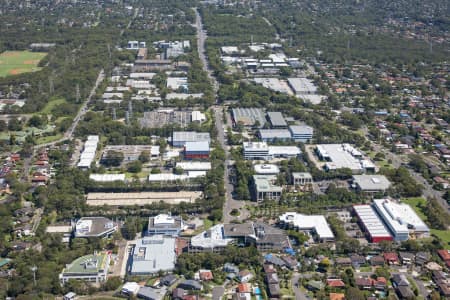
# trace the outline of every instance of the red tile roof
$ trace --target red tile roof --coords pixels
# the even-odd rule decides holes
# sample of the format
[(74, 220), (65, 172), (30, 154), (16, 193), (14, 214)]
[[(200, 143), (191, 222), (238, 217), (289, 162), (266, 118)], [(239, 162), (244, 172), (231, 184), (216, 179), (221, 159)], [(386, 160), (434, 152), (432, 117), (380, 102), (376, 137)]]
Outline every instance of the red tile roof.
[(251, 288), (250, 284), (246, 283), (240, 283), (238, 286), (238, 292), (241, 293), (251, 293)]
[(332, 300), (345, 300), (345, 295), (342, 293), (330, 293), (329, 295), (329, 299)]
[(398, 255), (394, 252), (387, 252), (383, 254), (383, 256), (386, 262), (387, 261), (394, 262), (398, 262), (399, 260)]
[(331, 287), (345, 287), (345, 283), (340, 279), (327, 279), (327, 285)]
[(437, 251), (439, 256), (440, 256), (442, 260), (447, 261), (449, 261), (450, 259), (450, 251), (448, 250), (442, 249)]

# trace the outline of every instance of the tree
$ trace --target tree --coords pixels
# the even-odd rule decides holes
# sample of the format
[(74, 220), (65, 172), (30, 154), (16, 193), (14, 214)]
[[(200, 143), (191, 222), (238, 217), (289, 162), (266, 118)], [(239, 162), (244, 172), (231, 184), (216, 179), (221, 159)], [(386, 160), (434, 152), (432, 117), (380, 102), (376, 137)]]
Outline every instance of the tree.
[(44, 118), (39, 116), (40, 115), (33, 115), (28, 121), (28, 126), (33, 127), (40, 127), (45, 124)]
[(357, 288), (353, 287), (349, 287), (347, 290), (346, 297), (346, 299), (359, 300), (365, 300), (365, 298), (364, 293)]
[(22, 125), (20, 121), (16, 118), (11, 118), (8, 122), (8, 130), (13, 131), (18, 131), (22, 130)]
[(8, 128), (8, 127), (5, 121), (4, 120), (0, 120), (0, 132), (6, 131)]
[(150, 152), (146, 150), (145, 150), (141, 152), (138, 159), (141, 163), (146, 163), (150, 161)]
[(141, 172), (142, 168), (142, 162), (138, 160), (134, 161), (133, 161), (127, 164), (127, 171), (131, 173), (137, 173)]
[(124, 159), (124, 155), (122, 152), (111, 150), (109, 150), (106, 155), (106, 157), (101, 161), (107, 166), (120, 166)]

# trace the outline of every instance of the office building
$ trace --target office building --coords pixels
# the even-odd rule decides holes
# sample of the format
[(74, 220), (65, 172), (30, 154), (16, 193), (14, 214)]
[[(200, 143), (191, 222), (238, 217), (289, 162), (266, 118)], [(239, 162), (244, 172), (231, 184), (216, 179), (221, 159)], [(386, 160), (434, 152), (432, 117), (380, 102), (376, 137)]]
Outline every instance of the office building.
[(385, 192), (391, 185), (390, 181), (383, 175), (353, 175), (353, 186), (356, 190), (367, 193), (372, 193)]
[(259, 175), (275, 175), (279, 174), (280, 171), (277, 165), (271, 164), (255, 164), (254, 167), (255, 173)]
[(159, 235), (174, 236), (178, 236), (184, 228), (184, 223), (181, 216), (173, 216), (166, 214), (160, 214), (149, 218), (149, 221), (147, 229), (147, 235)]
[(261, 140), (261, 141), (265, 142), (286, 141), (292, 140), (291, 139), (291, 133), (286, 129), (261, 129), (258, 131), (258, 135)]
[(313, 179), (311, 174), (307, 172), (293, 172), (292, 175), (292, 181), (293, 185), (301, 186), (310, 185), (313, 183)]
[(268, 146), (266, 142), (243, 142), (244, 158), (248, 160), (270, 160), (276, 158), (293, 158), (297, 157), (301, 155), (301, 151), (298, 147), (292, 146)]
[(268, 118), (272, 128), (287, 128), (287, 124), (281, 112), (267, 112), (267, 118)]
[(329, 226), (324, 216), (322, 215), (304, 215), (299, 213), (291, 212), (287, 212), (279, 217), (279, 222), (284, 225), (288, 225), (290, 224), (295, 228), (300, 231), (306, 231), (310, 233), (314, 237), (321, 242), (325, 242), (334, 241), (334, 235)]
[(299, 142), (307, 143), (311, 141), (313, 137), (313, 134), (314, 130), (312, 127), (305, 125), (293, 125), (289, 126), (289, 131), (291, 135), (291, 137), (294, 141)]
[(225, 237), (224, 232), (224, 224), (218, 224), (205, 231), (191, 238), (189, 246), (188, 251), (193, 253), (200, 252), (218, 252), (222, 251), (225, 247), (233, 241), (233, 239)]
[(112, 234), (118, 229), (118, 225), (114, 222), (107, 218), (103, 217), (83, 217), (76, 222), (74, 236), (77, 238), (108, 237)]
[(280, 200), (282, 193), (282, 187), (276, 185), (275, 182), (278, 178), (274, 175), (253, 175), (252, 186), (252, 198), (254, 201), (261, 202), (265, 200)]
[(110, 264), (110, 254), (105, 252), (100, 253), (95, 253), (92, 255), (88, 255), (80, 257), (75, 260), (70, 264), (65, 267), (59, 275), (59, 279), (61, 284), (63, 285), (72, 279), (75, 280), (80, 280), (89, 282), (98, 283), (106, 282), (108, 275), (108, 271)]
[(143, 238), (138, 240), (133, 250), (131, 258), (131, 264), (130, 275), (149, 275), (156, 274), (161, 271), (168, 272), (172, 271), (175, 267), (176, 258), (175, 243), (175, 238), (161, 235), (155, 235)]
[(344, 168), (348, 168), (355, 174), (360, 174), (366, 172), (371, 172), (375, 171), (375, 165), (370, 161), (364, 158), (362, 153), (351, 145), (349, 144), (321, 144), (316, 146), (315, 152), (320, 159), (326, 161), (324, 169), (328, 171), (333, 170)]

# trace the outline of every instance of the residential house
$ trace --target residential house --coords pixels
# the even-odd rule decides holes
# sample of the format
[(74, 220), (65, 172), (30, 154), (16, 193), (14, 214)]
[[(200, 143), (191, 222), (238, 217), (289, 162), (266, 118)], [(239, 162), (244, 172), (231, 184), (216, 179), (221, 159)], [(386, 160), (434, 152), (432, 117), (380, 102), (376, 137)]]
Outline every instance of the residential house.
[(403, 265), (411, 265), (414, 261), (415, 255), (413, 253), (409, 252), (399, 252), (399, 256), (400, 260)]
[(409, 286), (399, 286), (396, 290), (396, 292), (399, 298), (401, 299), (408, 300), (412, 300), (416, 299), (416, 297), (413, 292)]
[(372, 287), (372, 280), (369, 278), (359, 277), (361, 278), (356, 278), (355, 283), (358, 288), (364, 290), (370, 290)]
[(199, 276), (200, 280), (205, 281), (209, 281), (213, 279), (213, 275), (211, 270), (199, 270)]
[(327, 286), (331, 288), (343, 288), (345, 287), (345, 283), (340, 279), (333, 279), (329, 278), (331, 279), (327, 279)]
[(384, 257), (377, 255), (379, 256), (374, 256), (370, 258), (370, 262), (371, 266), (384, 266), (385, 261), (384, 258)]
[(237, 277), (241, 283), (245, 283), (249, 281), (253, 278), (253, 274), (248, 270), (243, 270), (239, 272)]
[(342, 267), (346, 267), (351, 266), (352, 262), (351, 258), (349, 257), (339, 257), (335, 259), (335, 264)]
[(421, 266), (422, 266), (428, 262), (429, 262), (431, 256), (430, 253), (426, 252), (417, 252), (415, 258), (415, 264)]
[(394, 274), (392, 278), (392, 280), (394, 287), (407, 286), (411, 285), (410, 284), (405, 274)]
[(329, 300), (345, 300), (345, 294), (341, 293), (330, 293), (329, 296)]
[(306, 288), (312, 291), (316, 291), (321, 290), (324, 288), (324, 284), (320, 281), (310, 280), (307, 284)]
[(392, 252), (385, 252), (387, 253), (383, 253), (383, 256), (386, 264), (391, 265), (398, 265), (399, 263), (399, 258), (397, 254), (398, 253)]
[(199, 282), (195, 280), (186, 280), (182, 282), (176, 287), (186, 290), (202, 290), (202, 284)]
[(172, 274), (169, 274), (160, 279), (161, 284), (168, 286), (170, 286), (174, 284), (177, 280), (177, 279), (176, 275)]

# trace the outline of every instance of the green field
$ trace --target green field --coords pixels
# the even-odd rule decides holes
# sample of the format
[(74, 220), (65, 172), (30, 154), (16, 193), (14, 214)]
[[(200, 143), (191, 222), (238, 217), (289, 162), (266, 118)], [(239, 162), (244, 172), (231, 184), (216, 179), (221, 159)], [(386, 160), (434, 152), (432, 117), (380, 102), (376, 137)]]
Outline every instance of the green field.
[[(410, 198), (402, 199), (402, 202), (409, 204), (423, 221), (427, 221), (427, 217), (426, 216), (423, 212), (420, 206), (425, 206), (426, 204), (426, 199), (419, 197), (417, 198)], [(446, 249), (450, 250), (450, 231), (446, 230), (431, 229), (430, 231), (432, 235), (434, 235), (440, 239)]]
[(42, 110), (41, 112), (45, 114), (51, 114), (52, 111), (56, 106), (67, 103), (65, 99), (63, 98), (54, 98), (50, 100)]
[(46, 53), (39, 52), (21, 51), (6, 51), (0, 54), (0, 77), (4, 77), (29, 72), (39, 71), (41, 68), (37, 66), (42, 59), (48, 54)]

